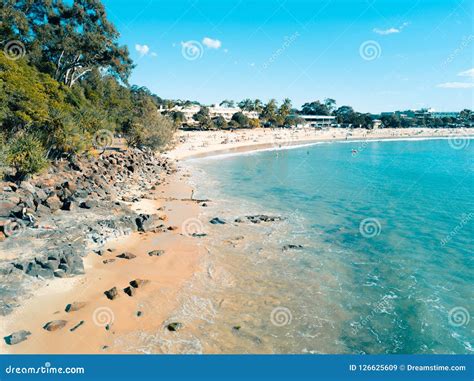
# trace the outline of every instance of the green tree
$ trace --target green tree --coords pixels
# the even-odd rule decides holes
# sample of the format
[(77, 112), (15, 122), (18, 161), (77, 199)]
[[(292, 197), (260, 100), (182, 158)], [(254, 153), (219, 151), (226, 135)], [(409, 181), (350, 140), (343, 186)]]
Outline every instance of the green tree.
[(262, 111), (262, 117), (267, 123), (274, 124), (276, 123), (277, 112), (278, 108), (277, 102), (275, 99), (271, 99), (265, 106)]
[(71, 87), (80, 79), (95, 68), (99, 68), (115, 76), (122, 81), (126, 82), (133, 66), (126, 47), (118, 44), (119, 35), (113, 24), (107, 20), (105, 9), (100, 0), (75, 0), (68, 4), (60, 0), (37, 1), (23, 0), (14, 2), (7, 0), (2, 10), (2, 15), (11, 16), (1, 28), (10, 38), (20, 40), (26, 45), (31, 62), (43, 71), (47, 72), (59, 81)]
[(248, 128), (249, 126), (249, 119), (246, 115), (241, 112), (234, 113), (231, 120), (237, 123), (240, 128)]
[(224, 100), (219, 104), (219, 106), (224, 107), (235, 107), (235, 102), (232, 100), (226, 100), (228, 99)]
[(247, 98), (238, 103), (238, 106), (244, 111), (254, 111), (254, 103), (251, 99)]
[(228, 124), (224, 117), (220, 116), (218, 116), (212, 119), (213, 123), (217, 129), (226, 129), (228, 126)]
[(292, 108), (292, 104), (290, 99), (289, 98), (285, 98), (283, 102), (278, 111), (278, 118), (280, 122), (279, 125), (281, 125), (285, 124), (285, 121), (286, 119), (290, 114)]
[(199, 123), (201, 129), (208, 130), (213, 129), (215, 128), (214, 124), (211, 119), (208, 107), (201, 107), (199, 111), (193, 116), (193, 119)]
[(322, 103), (319, 101), (314, 101), (312, 102), (303, 104), (302, 109), (302, 113), (305, 115), (330, 115), (331, 111), (328, 107), (331, 104)]

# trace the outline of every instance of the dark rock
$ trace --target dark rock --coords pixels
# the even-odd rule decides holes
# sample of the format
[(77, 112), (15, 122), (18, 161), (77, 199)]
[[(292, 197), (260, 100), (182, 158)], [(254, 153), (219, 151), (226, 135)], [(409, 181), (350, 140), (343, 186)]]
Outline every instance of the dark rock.
[(81, 208), (86, 209), (90, 209), (94, 208), (98, 206), (98, 202), (97, 200), (89, 199), (90, 200), (83, 201), (80, 205)]
[(67, 323), (67, 321), (65, 320), (55, 320), (47, 323), (43, 328), (44, 329), (51, 332), (54, 331), (56, 331), (62, 329)]
[(104, 265), (105, 264), (112, 263), (116, 261), (117, 260), (112, 258), (110, 259), (103, 260)]
[(75, 208), (75, 204), (74, 202), (70, 200), (65, 200), (62, 206), (62, 210), (69, 211), (73, 211)]
[(212, 224), (225, 224), (227, 223), (218, 217), (216, 217), (212, 219), (209, 222)]
[(67, 275), (65, 271), (60, 269), (59, 269), (55, 271), (54, 272), (54, 276), (59, 278), (63, 278), (67, 277)]
[(41, 267), (38, 263), (32, 262), (30, 263), (29, 263), (26, 270), (26, 274), (35, 277), (49, 278), (53, 278), (54, 276), (54, 272), (53, 270)]
[(84, 319), (83, 321), (82, 319), (81, 321), (69, 330), (72, 332), (73, 332), (85, 323)]
[(284, 245), (282, 249), (284, 251), (299, 249), (303, 249), (303, 246), (298, 244), (287, 244), (289, 245)]
[(148, 253), (149, 256), (158, 256), (158, 257), (163, 255), (166, 252), (163, 250), (153, 250)]
[(198, 238), (207, 236), (207, 234), (205, 233), (194, 233), (193, 232), (192, 237), (196, 237)]
[(180, 330), (183, 326), (183, 324), (179, 322), (173, 322), (169, 324), (166, 327), (168, 330), (174, 332)]
[(138, 231), (145, 232), (149, 231), (154, 228), (159, 224), (159, 218), (157, 215), (141, 214), (135, 220)]
[[(283, 218), (279, 216), (257, 215), (253, 215), (249, 216), (244, 217), (249, 221), (256, 224), (263, 222), (272, 222), (281, 221), (285, 218)], [(240, 223), (244, 222), (243, 218), (238, 218), (234, 221)]]
[(135, 295), (136, 291), (135, 292), (135, 288), (129, 286), (125, 288), (124, 287), (124, 291), (127, 295), (131, 296), (131, 297)]
[(167, 229), (167, 230), (172, 231), (174, 231), (178, 229), (178, 227), (176, 226), (169, 226)]
[(22, 330), (13, 333), (8, 336), (4, 337), (6, 344), (11, 345), (15, 345), (24, 341), (27, 340), (28, 336), (31, 335), (31, 331)]
[(119, 296), (118, 291), (116, 287), (114, 287), (109, 290), (105, 291), (104, 293), (108, 299), (113, 300), (117, 298)]
[(116, 256), (116, 257), (129, 260), (132, 259), (136, 258), (136, 255), (133, 254), (129, 252), (125, 252), (123, 253)]
[(132, 287), (137, 288), (143, 287), (150, 282), (149, 281), (149, 280), (140, 279), (136, 279), (129, 282), (129, 283)]
[(67, 263), (60, 263), (58, 267), (58, 269), (64, 271), (66, 273), (70, 272), (69, 271), (69, 265), (68, 267)]
[(85, 302), (74, 302), (72, 303), (67, 305), (65, 309), (66, 312), (74, 312), (79, 310), (86, 306), (87, 303)]

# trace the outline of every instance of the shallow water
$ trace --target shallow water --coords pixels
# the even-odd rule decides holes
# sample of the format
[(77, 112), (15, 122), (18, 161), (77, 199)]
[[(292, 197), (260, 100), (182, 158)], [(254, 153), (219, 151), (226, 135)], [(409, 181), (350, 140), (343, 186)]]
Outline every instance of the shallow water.
[[(190, 161), (199, 197), (213, 200), (202, 216), (203, 228), (209, 235), (202, 248), (208, 251), (202, 273), (196, 274), (183, 295), (182, 308), (175, 315), (188, 323), (188, 339), (200, 352), (227, 353), (469, 353), (473, 351), (472, 294), (472, 265), (474, 213), (473, 193), (474, 177), (474, 141), (466, 140), (460, 145), (445, 139), (440, 140), (337, 143), (224, 157), (215, 157)], [(284, 216), (286, 221), (258, 224), (233, 222), (235, 218), (258, 213)], [(224, 218), (226, 225), (210, 225), (207, 220), (216, 216)], [(303, 245), (301, 249), (282, 250), (288, 244)]]

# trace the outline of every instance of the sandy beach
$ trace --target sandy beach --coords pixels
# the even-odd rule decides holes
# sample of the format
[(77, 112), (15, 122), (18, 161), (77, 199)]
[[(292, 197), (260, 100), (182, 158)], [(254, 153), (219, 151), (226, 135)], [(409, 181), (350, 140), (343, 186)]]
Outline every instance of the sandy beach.
[[(10, 315), (2, 318), (2, 337), (20, 329), (31, 331), (29, 339), (19, 344), (10, 346), (2, 340), (2, 353), (126, 353), (128, 349), (115, 342), (117, 337), (138, 330), (145, 332), (160, 329), (166, 331), (170, 311), (175, 308), (180, 288), (198, 270), (201, 254), (197, 241), (181, 230), (185, 222), (197, 217), (199, 205), (190, 199), (191, 189), (185, 182), (181, 171), (167, 177), (165, 182), (149, 195), (130, 206), (137, 212), (160, 215), (165, 226), (172, 228), (163, 232), (136, 233), (110, 241), (105, 248), (105, 253), (101, 256), (91, 252), (84, 260), (85, 274), (65, 279), (56, 278), (48, 281)], [(147, 280), (146, 284), (138, 288), (132, 297), (122, 291), (132, 280)], [(48, 321), (65, 320), (66, 326), (53, 332), (42, 328)], [(103, 292), (116, 286), (120, 296), (110, 301)], [(137, 256), (130, 260), (115, 257), (125, 251)], [(83, 305), (76, 311), (66, 312), (66, 306), (75, 303)], [(151, 257), (148, 253), (154, 250), (164, 250), (163, 255)]]
[[(181, 290), (196, 273), (204, 271), (201, 261), (206, 254), (206, 238), (194, 238), (189, 230), (190, 224), (200, 224), (198, 219), (202, 203), (192, 198), (193, 190), (189, 183), (187, 169), (180, 168), (176, 173), (166, 176), (165, 181), (138, 202), (129, 204), (135, 212), (160, 215), (167, 229), (161, 232), (136, 233), (107, 242), (102, 257), (92, 252), (84, 260), (85, 274), (65, 279), (50, 279), (11, 314), (2, 318), (1, 337), (20, 330), (27, 330), (31, 332), (29, 339), (16, 345), (7, 345), (2, 340), (1, 349), (3, 353), (147, 353), (149, 351), (130, 344), (130, 337), (154, 335), (159, 330), (161, 340), (172, 339), (176, 333), (168, 329), (169, 323), (181, 323), (173, 319), (172, 312), (177, 309)], [(321, 141), (389, 139), (402, 139), (457, 136), (461, 138), (467, 136), (465, 130), (415, 129), (398, 130), (386, 129), (373, 131), (332, 129), (323, 131), (311, 130), (294, 131), (258, 129), (251, 130), (207, 132), (193, 131), (180, 131), (176, 138), (178, 144), (165, 155), (178, 161), (214, 154), (242, 152), (252, 150), (285, 147)], [(132, 297), (122, 291), (134, 280), (146, 280), (145, 284), (135, 289)], [(44, 329), (45, 324), (57, 320), (64, 320), (67, 324), (59, 330), (49, 331)], [(103, 293), (115, 286), (119, 292), (119, 297), (110, 301)], [(116, 257), (123, 252), (133, 253), (136, 257), (129, 260)], [(76, 311), (66, 311), (68, 305), (76, 303), (81, 307)], [(164, 250), (164, 255), (150, 256), (152, 250)]]
[(377, 130), (332, 128), (321, 130), (311, 128), (289, 129), (276, 129), (260, 128), (249, 130), (221, 131), (179, 131), (175, 139), (177, 143), (176, 147), (167, 153), (167, 156), (173, 159), (185, 159), (202, 157), (211, 154), (224, 154), (266, 149), (275, 149), (316, 142), (355, 140), (400, 139), (439, 137), (469, 137), (469, 130), (460, 128), (456, 129), (411, 128), (403, 129), (375, 129)]

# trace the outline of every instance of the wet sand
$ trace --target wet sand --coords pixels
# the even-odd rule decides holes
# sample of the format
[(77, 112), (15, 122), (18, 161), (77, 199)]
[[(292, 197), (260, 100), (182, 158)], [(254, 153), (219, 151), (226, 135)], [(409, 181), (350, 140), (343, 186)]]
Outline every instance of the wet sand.
[[(125, 353), (128, 349), (121, 346), (118, 338), (130, 332), (155, 332), (159, 330), (167, 331), (165, 326), (170, 313), (176, 306), (181, 287), (198, 270), (201, 256), (197, 238), (190, 237), (182, 232), (184, 222), (197, 216), (199, 212), (199, 205), (189, 199), (192, 191), (179, 172), (168, 177), (167, 181), (156, 189), (153, 196), (131, 205), (135, 210), (152, 214), (165, 215), (164, 226), (176, 226), (177, 230), (155, 233), (136, 233), (108, 242), (102, 257), (92, 252), (84, 259), (85, 274), (66, 279), (56, 279), (50, 280), (11, 314), (2, 319), (2, 337), (20, 329), (32, 332), (27, 341), (9, 347), (2, 339), (2, 353)], [(145, 279), (150, 283), (138, 288), (131, 298), (123, 290), (134, 279)], [(54, 320), (67, 320), (64, 328), (51, 332), (43, 329), (44, 324)], [(74, 302), (85, 302), (85, 306), (77, 311), (65, 312), (66, 305)], [(103, 292), (117, 286), (119, 296), (113, 300), (107, 299)], [(137, 257), (129, 260), (115, 257), (124, 252), (132, 252)], [(151, 250), (164, 250), (164, 255), (158, 257), (147, 255)], [(81, 322), (85, 322), (71, 333), (70, 329)], [(106, 259), (115, 259), (112, 263), (103, 264)]]

